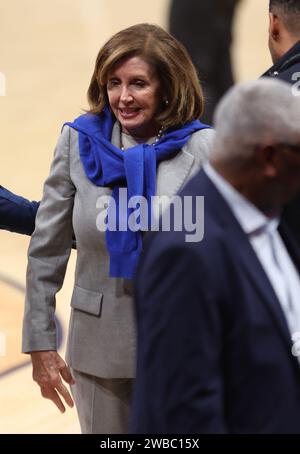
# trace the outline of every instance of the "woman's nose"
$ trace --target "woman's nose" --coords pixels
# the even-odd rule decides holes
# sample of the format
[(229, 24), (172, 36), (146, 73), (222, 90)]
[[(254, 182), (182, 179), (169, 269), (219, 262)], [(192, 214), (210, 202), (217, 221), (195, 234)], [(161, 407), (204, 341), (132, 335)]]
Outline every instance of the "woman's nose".
[(130, 91), (127, 86), (123, 86), (121, 92), (120, 98), (122, 102), (126, 102), (127, 103), (132, 101), (133, 99), (132, 95), (131, 95)]

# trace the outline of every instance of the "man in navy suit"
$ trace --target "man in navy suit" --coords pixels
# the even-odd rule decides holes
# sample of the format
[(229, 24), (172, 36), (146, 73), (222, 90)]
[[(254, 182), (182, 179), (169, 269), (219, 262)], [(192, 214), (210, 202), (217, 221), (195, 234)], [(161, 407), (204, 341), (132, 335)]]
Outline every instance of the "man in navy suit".
[(133, 409), (131, 431), (137, 433), (300, 433), (300, 368), (297, 355), (300, 326), (300, 253), (290, 234), (282, 225), (280, 233), (277, 228), (283, 206), (300, 190), (300, 100), (293, 96), (289, 85), (279, 80), (262, 79), (232, 88), (218, 106), (215, 117), (216, 137), (210, 160), (182, 192), (182, 204), (185, 197), (205, 196), (204, 239), (197, 243), (186, 243), (186, 231), (159, 232), (150, 236), (139, 269), (136, 286), (138, 333), (137, 375)]
[(39, 203), (34, 201), (32, 202), (11, 192), (0, 185), (0, 229), (10, 230), (10, 231), (23, 234), (31, 235), (35, 227), (35, 218)]

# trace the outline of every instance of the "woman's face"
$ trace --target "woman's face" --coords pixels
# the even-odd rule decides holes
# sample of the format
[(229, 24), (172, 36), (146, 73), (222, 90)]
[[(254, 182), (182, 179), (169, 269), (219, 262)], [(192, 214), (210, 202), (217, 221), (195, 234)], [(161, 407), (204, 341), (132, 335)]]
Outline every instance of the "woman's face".
[(126, 59), (114, 67), (108, 74), (107, 91), (110, 106), (115, 116), (121, 125), (122, 131), (131, 135), (142, 138), (147, 139), (157, 134), (159, 127), (155, 121), (154, 118), (158, 111), (162, 101), (161, 88), (160, 82), (153, 68), (141, 57), (136, 56)]

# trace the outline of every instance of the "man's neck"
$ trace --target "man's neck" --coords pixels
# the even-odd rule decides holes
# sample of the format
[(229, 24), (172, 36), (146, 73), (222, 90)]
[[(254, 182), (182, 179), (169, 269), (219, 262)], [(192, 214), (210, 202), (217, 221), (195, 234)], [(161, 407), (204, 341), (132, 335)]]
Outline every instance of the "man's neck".
[(296, 37), (291, 35), (286, 35), (285, 39), (282, 42), (278, 48), (276, 53), (272, 56), (273, 58), (273, 63), (275, 64), (291, 50), (300, 40), (300, 37)]

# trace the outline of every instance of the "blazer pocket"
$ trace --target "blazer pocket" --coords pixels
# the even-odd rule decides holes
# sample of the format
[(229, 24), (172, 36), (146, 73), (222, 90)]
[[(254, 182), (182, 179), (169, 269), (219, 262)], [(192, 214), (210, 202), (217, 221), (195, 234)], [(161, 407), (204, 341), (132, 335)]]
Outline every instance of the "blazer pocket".
[(102, 293), (84, 289), (80, 287), (74, 286), (71, 302), (71, 307), (77, 310), (96, 316), (100, 317), (101, 313), (103, 297)]

